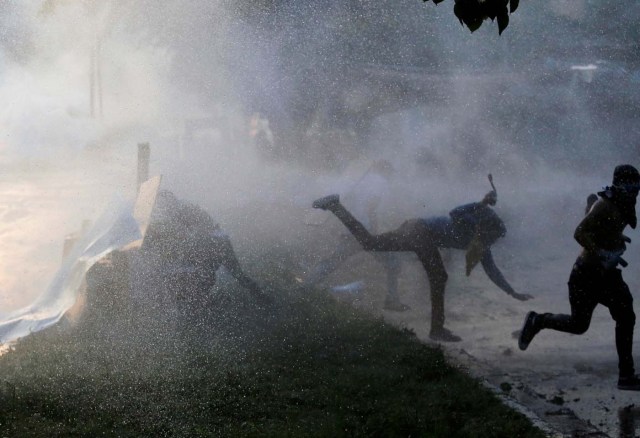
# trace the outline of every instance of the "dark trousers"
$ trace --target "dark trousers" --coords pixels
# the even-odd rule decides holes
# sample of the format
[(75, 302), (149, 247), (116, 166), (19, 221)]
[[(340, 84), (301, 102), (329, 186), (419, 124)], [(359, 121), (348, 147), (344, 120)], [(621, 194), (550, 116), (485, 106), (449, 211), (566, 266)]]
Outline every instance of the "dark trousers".
[(397, 252), (406, 251), (415, 253), (425, 269), (429, 280), (432, 309), (431, 329), (441, 329), (444, 325), (445, 318), (444, 313), (444, 296), (445, 286), (448, 276), (438, 248), (433, 243), (433, 239), (429, 230), (425, 223), (419, 219), (408, 220), (395, 230), (377, 235), (373, 235), (348, 211), (339, 203), (331, 209), (334, 214), (347, 228), (366, 251), (386, 251)]
[(634, 363), (632, 353), (633, 336), (635, 321), (635, 314), (633, 308), (633, 299), (628, 287), (624, 281), (620, 269), (613, 269), (605, 270), (599, 266), (587, 265), (577, 261), (571, 273), (568, 284), (571, 309), (571, 315), (543, 313), (538, 323), (540, 327), (575, 334), (584, 334), (589, 327), (594, 309), (599, 304), (605, 305), (616, 323), (615, 332), (616, 347), (619, 360), (619, 376), (630, 376), (634, 374)]

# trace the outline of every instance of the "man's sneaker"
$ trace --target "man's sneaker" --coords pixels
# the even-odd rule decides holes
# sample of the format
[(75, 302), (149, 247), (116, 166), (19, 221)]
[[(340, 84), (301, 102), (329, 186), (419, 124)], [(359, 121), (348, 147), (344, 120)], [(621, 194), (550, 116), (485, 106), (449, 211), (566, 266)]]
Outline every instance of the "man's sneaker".
[(384, 305), (384, 309), (386, 310), (399, 312), (403, 312), (407, 311), (411, 309), (410, 307), (400, 302), (399, 300), (395, 299), (386, 299)]
[(535, 336), (540, 330), (536, 323), (538, 315), (535, 311), (530, 311), (526, 316), (518, 339), (518, 344), (519, 348), (523, 351), (527, 349), (530, 343)]
[(620, 377), (618, 381), (617, 388), (621, 390), (640, 391), (640, 376), (636, 375), (625, 377)]
[(339, 194), (332, 194), (318, 199), (313, 202), (312, 207), (318, 209), (326, 210), (333, 206), (337, 205), (339, 202)]
[(444, 342), (460, 342), (462, 339), (445, 328), (438, 329), (432, 329), (429, 336), (432, 340)]

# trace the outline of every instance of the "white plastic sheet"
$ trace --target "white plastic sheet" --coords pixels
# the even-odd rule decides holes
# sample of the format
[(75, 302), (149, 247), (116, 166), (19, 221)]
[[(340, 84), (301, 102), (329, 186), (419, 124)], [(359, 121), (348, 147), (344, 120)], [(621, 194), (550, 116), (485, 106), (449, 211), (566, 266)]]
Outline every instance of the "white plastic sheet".
[(75, 244), (73, 249), (63, 262), (46, 291), (31, 304), (8, 314), (0, 315), (0, 344), (8, 343), (51, 326), (59, 321), (77, 300), (80, 286), (87, 272), (94, 263), (112, 251), (122, 248), (128, 244), (141, 238), (140, 226), (133, 216), (133, 204), (120, 199), (114, 199), (91, 229)]

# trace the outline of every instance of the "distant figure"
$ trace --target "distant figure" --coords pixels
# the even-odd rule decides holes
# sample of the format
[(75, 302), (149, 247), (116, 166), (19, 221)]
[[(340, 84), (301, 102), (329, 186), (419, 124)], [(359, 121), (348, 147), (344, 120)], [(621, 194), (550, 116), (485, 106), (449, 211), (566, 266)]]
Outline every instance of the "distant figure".
[(270, 127), (269, 120), (259, 113), (254, 113), (251, 117), (249, 123), (249, 135), (259, 153), (273, 155), (275, 151), (274, 150), (275, 145), (273, 133)]
[(396, 230), (376, 235), (371, 234), (341, 203), (338, 195), (331, 195), (314, 201), (313, 207), (331, 211), (348, 229), (363, 247), (366, 251), (412, 251), (418, 256), (429, 278), (432, 308), (430, 339), (446, 342), (456, 342), (462, 339), (444, 327), (444, 292), (448, 276), (438, 248), (451, 248), (467, 250), (466, 259), (467, 263), (466, 272), (468, 276), (479, 261), (490, 279), (501, 289), (514, 298), (524, 301), (533, 297), (529, 295), (516, 293), (506, 280), (494, 262), (490, 248), (497, 239), (505, 235), (506, 229), (503, 222), (490, 207), (496, 204), (497, 194), (493, 186), (493, 191), (489, 192), (481, 202), (467, 204), (456, 208), (450, 212), (448, 217), (440, 217), (422, 218), (407, 220)]
[(632, 295), (617, 266), (626, 266), (626, 262), (621, 258), (630, 239), (622, 234), (627, 225), (635, 229), (637, 223), (635, 206), (640, 184), (640, 174), (632, 165), (618, 165), (614, 170), (612, 185), (598, 193), (599, 198), (588, 211), (575, 230), (574, 237), (583, 249), (573, 266), (568, 283), (571, 315), (529, 312), (526, 316), (518, 341), (520, 350), (526, 350), (537, 333), (544, 329), (550, 329), (575, 334), (584, 334), (589, 327), (594, 309), (599, 304), (606, 306), (616, 323), (615, 334), (619, 366), (618, 389), (640, 391), (640, 379), (635, 373), (632, 351), (635, 320)]
[[(389, 197), (389, 182), (394, 170), (392, 164), (386, 160), (380, 160), (375, 162), (365, 176), (359, 181), (354, 189), (347, 195), (352, 201), (354, 214), (366, 226), (372, 230), (378, 230), (379, 214), (379, 207), (384, 198)], [(349, 233), (340, 235), (340, 240), (332, 254), (315, 266), (303, 280), (304, 286), (313, 286), (319, 283), (333, 272), (349, 258), (362, 251), (362, 247)], [(375, 257), (384, 268), (387, 276), (387, 288), (384, 309), (394, 311), (405, 311), (410, 309), (408, 305), (402, 304), (398, 296), (398, 279), (401, 269), (400, 261), (395, 254), (375, 254)]]
[(238, 261), (229, 238), (208, 213), (196, 205), (178, 200), (172, 192), (165, 190), (159, 193), (141, 250), (141, 256), (153, 267), (152, 272), (175, 300), (180, 314), (187, 319), (204, 317), (210, 310), (211, 288), (216, 284), (216, 272), (223, 265), (231, 275), (261, 303), (268, 298), (258, 285), (244, 273)]

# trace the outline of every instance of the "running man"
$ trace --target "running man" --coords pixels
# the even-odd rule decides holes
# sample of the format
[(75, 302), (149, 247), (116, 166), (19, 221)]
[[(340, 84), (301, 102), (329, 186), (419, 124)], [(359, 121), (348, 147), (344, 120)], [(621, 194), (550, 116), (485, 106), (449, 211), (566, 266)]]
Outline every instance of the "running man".
[(640, 391), (640, 379), (635, 373), (632, 351), (635, 320), (632, 296), (627, 285), (623, 279), (618, 265), (626, 266), (626, 262), (621, 258), (630, 239), (622, 234), (627, 225), (635, 229), (637, 224), (635, 206), (640, 184), (640, 175), (635, 167), (627, 164), (617, 166), (614, 171), (612, 185), (598, 193), (599, 198), (588, 210), (586, 215), (576, 228), (574, 237), (583, 249), (573, 266), (568, 284), (571, 315), (545, 313), (539, 314), (532, 311), (527, 314), (518, 341), (520, 350), (526, 350), (537, 333), (544, 329), (548, 329), (575, 334), (584, 334), (589, 328), (593, 312), (598, 304), (606, 306), (616, 323), (615, 332), (615, 340), (619, 363), (618, 389)]

